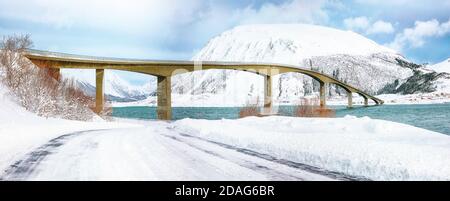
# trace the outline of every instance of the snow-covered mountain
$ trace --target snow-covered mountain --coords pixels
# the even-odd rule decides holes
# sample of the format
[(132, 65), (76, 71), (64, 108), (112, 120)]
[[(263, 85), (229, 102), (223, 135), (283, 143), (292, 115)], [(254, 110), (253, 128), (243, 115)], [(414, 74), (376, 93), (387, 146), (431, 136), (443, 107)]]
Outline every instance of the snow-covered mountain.
[(267, 24), (265, 25), (247, 25), (235, 27), (234, 29), (227, 31), (212, 39), (208, 43), (193, 59), (212, 60), (220, 58), (231, 60), (253, 60), (257, 59), (269, 62), (296, 64), (302, 64), (303, 59), (308, 59), (312, 57), (342, 54), (349, 55), (362, 55), (367, 56), (376, 53), (384, 52), (399, 55), (393, 50), (377, 44), (377, 43), (351, 31), (344, 31), (327, 27), (304, 24)]
[(450, 73), (450, 58), (440, 63), (438, 63), (434, 65), (430, 66), (431, 69), (437, 72), (443, 72)]
[[(196, 55), (191, 59), (207, 61), (235, 61), (281, 63), (301, 66), (323, 72), (364, 90), (370, 93), (375, 94), (385, 86), (398, 80), (404, 80), (413, 75), (413, 70), (401, 64), (409, 62), (404, 57), (395, 51), (380, 45), (356, 33), (349, 31), (344, 31), (326, 27), (302, 24), (285, 24), (273, 25), (250, 25), (240, 26), (225, 32), (214, 38)], [(222, 70), (212, 70), (177, 76), (173, 79), (175, 92), (189, 94), (207, 93), (220, 94), (227, 94), (224, 101), (230, 101), (227, 95), (235, 94), (246, 95), (248, 99), (262, 96), (262, 86), (263, 82), (261, 77), (250, 73)], [(274, 99), (281, 102), (292, 102), (298, 100), (302, 96), (311, 94), (317, 91), (318, 85), (310, 77), (295, 73), (289, 73), (274, 77)], [(343, 90), (332, 85), (329, 90), (331, 95), (342, 94)], [(200, 82), (193, 83), (192, 79)]]
[[(127, 101), (133, 101), (140, 100), (144, 99), (156, 91), (156, 80), (153, 80), (143, 86), (136, 86), (132, 85), (128, 82), (120, 77), (117, 73), (112, 70), (106, 70), (104, 80), (104, 87), (105, 93), (107, 100), (122, 102)], [(64, 78), (72, 79), (76, 80), (77, 86), (84, 90), (88, 95), (93, 96), (95, 95), (95, 70), (66, 69), (62, 69), (61, 72)]]
[(435, 81), (436, 91), (438, 93), (445, 93), (450, 94), (450, 58), (442, 62), (431, 66), (431, 69), (440, 74), (441, 76)]

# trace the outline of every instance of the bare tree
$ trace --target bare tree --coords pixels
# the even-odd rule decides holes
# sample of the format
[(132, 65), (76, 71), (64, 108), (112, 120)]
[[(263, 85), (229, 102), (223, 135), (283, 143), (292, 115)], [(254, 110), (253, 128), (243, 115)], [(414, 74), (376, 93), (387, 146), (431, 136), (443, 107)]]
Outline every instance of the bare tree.
[(57, 80), (50, 76), (48, 69), (40, 68), (32, 64), (29, 60), (22, 56), (22, 53), (33, 44), (29, 35), (13, 35), (4, 37), (0, 43), (0, 77), (2, 82), (10, 89), (11, 93), (15, 95), (20, 104), (28, 110), (42, 116), (49, 117), (51, 116), (77, 120), (91, 120), (94, 114), (88, 107), (93, 104), (93, 99), (85, 94), (77, 88), (72, 80)]
[(335, 117), (335, 111), (331, 109), (324, 107), (319, 106), (319, 99), (317, 98), (310, 99), (306, 98), (302, 98), (299, 103), (295, 106), (295, 111), (294, 115), (300, 117)]

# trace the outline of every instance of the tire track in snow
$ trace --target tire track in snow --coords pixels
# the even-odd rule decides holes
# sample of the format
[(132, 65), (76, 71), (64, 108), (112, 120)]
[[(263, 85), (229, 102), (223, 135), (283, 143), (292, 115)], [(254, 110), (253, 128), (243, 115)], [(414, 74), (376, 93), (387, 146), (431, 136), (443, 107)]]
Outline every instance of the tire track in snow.
[[(203, 152), (228, 161), (233, 162), (244, 167), (257, 171), (270, 177), (275, 180), (304, 180), (305, 178), (301, 176), (301, 171), (311, 174), (315, 174), (334, 179), (343, 180), (368, 180), (364, 178), (354, 177), (335, 172), (328, 171), (315, 167), (278, 158), (272, 156), (222, 143), (209, 140), (183, 133), (178, 132), (172, 128), (167, 128), (179, 135), (175, 136), (165, 134), (161, 135), (176, 140)], [(50, 155), (57, 152), (67, 141), (77, 136), (91, 132), (109, 130), (111, 129), (99, 129), (82, 131), (65, 134), (51, 140), (29, 153), (22, 159), (13, 164), (0, 175), (0, 180), (25, 180), (39, 171), (38, 166)], [(297, 171), (284, 171), (276, 167), (284, 167), (284, 166)], [(209, 147), (211, 144), (218, 145), (217, 147)], [(259, 159), (255, 161), (251, 156)], [(298, 174), (289, 174), (293, 172)], [(238, 156), (234, 153), (239, 153)], [(242, 157), (240, 154), (244, 154)]]
[[(294, 168), (299, 169), (315, 174), (321, 175), (335, 179), (345, 181), (369, 181), (369, 179), (362, 177), (354, 176), (341, 173), (340, 172), (330, 171), (320, 168), (296, 162), (278, 158), (267, 154), (261, 153), (255, 151), (226, 144), (210, 140), (180, 132), (176, 132), (181, 136), (187, 138), (195, 139), (215, 144), (227, 149), (234, 150), (241, 153), (263, 159), (280, 164), (282, 164)], [(173, 127), (167, 127), (167, 129), (175, 131)], [(189, 144), (188, 142), (178, 139), (179, 140)], [(166, 137), (176, 138), (177, 137), (171, 136)], [(259, 168), (264, 168), (263, 166)]]
[(193, 148), (214, 156), (237, 164), (243, 167), (248, 168), (254, 171), (259, 172), (270, 177), (274, 180), (299, 180), (297, 181), (305, 180), (305, 178), (294, 175), (287, 174), (283, 172), (269, 167), (263, 164), (260, 164), (254, 161), (250, 160), (246, 160), (242, 158), (235, 158), (227, 157), (222, 154), (220, 154), (217, 152), (211, 151), (194, 144), (175, 136), (164, 135), (164, 136), (182, 143), (187, 145)]
[(108, 130), (110, 129), (97, 129), (93, 130), (78, 131), (66, 134), (60, 136), (52, 139), (45, 144), (39, 147), (33, 151), (25, 155), (23, 159), (17, 161), (4, 171), (4, 172), (0, 177), (0, 181), (5, 180), (25, 180), (31, 175), (36, 172), (39, 165), (46, 157), (56, 152), (58, 148), (65, 144), (65, 142), (74, 137), (91, 132)]

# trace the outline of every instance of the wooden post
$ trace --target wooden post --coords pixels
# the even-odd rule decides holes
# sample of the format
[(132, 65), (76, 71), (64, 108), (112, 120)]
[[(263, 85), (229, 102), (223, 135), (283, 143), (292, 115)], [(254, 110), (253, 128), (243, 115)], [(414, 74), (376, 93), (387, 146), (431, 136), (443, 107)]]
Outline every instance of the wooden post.
[(171, 102), (171, 77), (169, 76), (157, 76), (157, 118), (161, 120), (171, 120), (172, 113)]
[(103, 111), (104, 103), (104, 69), (96, 69), (96, 103), (95, 112), (98, 114), (102, 112)]
[(328, 86), (328, 84), (324, 82), (320, 82), (320, 94), (319, 92), (320, 98), (320, 107), (325, 107), (326, 105), (326, 89)]
[(268, 114), (272, 113), (272, 77), (269, 75), (263, 75), (264, 79), (264, 107), (263, 112), (264, 114)]
[(363, 99), (364, 97), (364, 106), (366, 106), (367, 108), (368, 104), (368, 98), (364, 96)]
[(352, 100), (352, 92), (351, 91), (347, 91), (348, 103), (348, 108), (352, 108), (353, 101)]

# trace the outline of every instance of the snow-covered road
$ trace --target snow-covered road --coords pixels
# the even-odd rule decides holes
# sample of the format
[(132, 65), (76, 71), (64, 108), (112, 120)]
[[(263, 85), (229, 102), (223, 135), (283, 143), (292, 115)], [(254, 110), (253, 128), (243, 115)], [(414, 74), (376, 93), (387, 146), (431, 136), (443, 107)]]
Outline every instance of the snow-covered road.
[(150, 126), (139, 128), (113, 129), (78, 132), (63, 135), (50, 141), (27, 155), (21, 160), (12, 165), (0, 176), (0, 180), (151, 180), (330, 180), (341, 179), (345, 180), (353, 178), (285, 160), (277, 159), (269, 155), (234, 147), (230, 145), (212, 142), (196, 137), (181, 133), (165, 122), (155, 122)]

